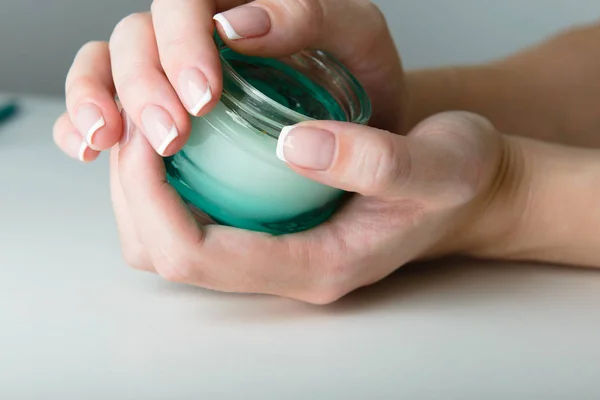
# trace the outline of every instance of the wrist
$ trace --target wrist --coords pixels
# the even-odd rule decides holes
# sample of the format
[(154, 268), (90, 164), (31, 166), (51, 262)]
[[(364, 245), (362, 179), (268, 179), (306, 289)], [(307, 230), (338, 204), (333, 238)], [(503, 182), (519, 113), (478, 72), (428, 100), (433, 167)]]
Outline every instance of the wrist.
[(484, 258), (506, 258), (510, 252), (513, 237), (520, 224), (524, 213), (528, 206), (528, 189), (531, 179), (531, 172), (528, 159), (521, 140), (517, 138), (497, 134), (497, 146), (499, 150), (494, 158), (488, 160), (491, 164), (490, 172), (474, 199), (457, 210), (451, 219), (436, 251), (436, 255), (453, 254)]
[(520, 231), (523, 220), (528, 211), (530, 199), (530, 190), (533, 177), (531, 155), (525, 145), (525, 139), (500, 134), (500, 151), (493, 170), (491, 177), (480, 193), (463, 211), (463, 225), (459, 253), (464, 255), (483, 258), (506, 259), (510, 257), (516, 232)]
[(483, 201), (473, 214), (475, 219), (464, 254), (484, 258), (555, 263), (588, 266), (600, 266), (600, 209), (596, 204), (600, 194), (600, 152), (596, 150), (570, 147), (521, 138), (507, 137), (508, 149), (507, 168), (499, 168), (498, 178), (492, 185), (493, 190), (487, 193), (488, 202)]

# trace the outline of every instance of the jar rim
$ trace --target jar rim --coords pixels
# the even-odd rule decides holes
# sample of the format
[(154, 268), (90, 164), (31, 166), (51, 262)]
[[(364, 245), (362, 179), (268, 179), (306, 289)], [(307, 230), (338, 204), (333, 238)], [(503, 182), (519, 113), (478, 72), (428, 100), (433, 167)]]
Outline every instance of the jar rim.
[[(250, 83), (237, 71), (224, 54), (223, 49), (230, 49), (215, 31), (215, 42), (219, 51), (220, 59), (222, 67), (223, 79), (229, 79), (248, 96), (259, 102), (263, 106), (272, 109), (286, 119), (286, 124), (275, 124), (274, 128), (280, 130), (286, 125), (291, 125), (302, 122), (316, 120), (313, 117), (303, 114), (288, 107), (273, 99)], [(321, 50), (304, 50), (290, 57), (302, 57), (318, 63), (320, 67), (327, 67), (335, 70), (336, 77), (343, 81), (352, 92), (353, 97), (358, 101), (356, 115), (348, 115), (344, 122), (367, 124), (372, 115), (372, 108), (370, 100), (366, 91), (361, 84), (341, 62), (331, 55)], [(236, 108), (247, 108), (224, 88), (222, 94), (228, 101), (234, 104)], [(258, 58), (236, 53), (237, 57), (246, 60)], [(251, 112), (256, 110), (245, 110)]]

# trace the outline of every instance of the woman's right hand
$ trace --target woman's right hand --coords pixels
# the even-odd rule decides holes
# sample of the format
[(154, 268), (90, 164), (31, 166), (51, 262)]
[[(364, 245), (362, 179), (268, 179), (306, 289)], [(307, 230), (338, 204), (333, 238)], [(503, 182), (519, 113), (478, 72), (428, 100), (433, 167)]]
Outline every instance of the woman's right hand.
[[(208, 113), (219, 99), (222, 88), (221, 66), (213, 37), (215, 22), (220, 35), (230, 47), (241, 53), (270, 57), (288, 56), (306, 48), (316, 48), (330, 53), (343, 62), (365, 87), (373, 103), (374, 114), (371, 125), (396, 132), (403, 132), (407, 96), (401, 62), (383, 16), (372, 2), (361, 0), (258, 0), (250, 2), (240, 0), (153, 0), (151, 12), (133, 14), (123, 19), (115, 28), (109, 42), (91, 42), (82, 47), (75, 59), (66, 79), (66, 94), (67, 112), (58, 118), (54, 130), (55, 142), (66, 154), (85, 162), (93, 161), (101, 151), (108, 149), (121, 140), (126, 141), (127, 124), (133, 124), (139, 128), (156, 152), (163, 156), (172, 155), (182, 148), (189, 137), (190, 127), (189, 114), (199, 116)], [(115, 95), (120, 99), (124, 114), (115, 100)]]

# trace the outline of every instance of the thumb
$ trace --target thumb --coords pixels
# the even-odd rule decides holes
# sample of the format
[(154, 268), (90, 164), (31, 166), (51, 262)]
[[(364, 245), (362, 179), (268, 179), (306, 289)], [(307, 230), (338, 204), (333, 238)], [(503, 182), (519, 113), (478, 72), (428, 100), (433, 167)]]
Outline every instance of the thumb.
[(501, 148), (499, 136), (489, 122), (480, 117), (465, 113), (446, 113), (431, 118), (421, 123), (407, 137), (360, 125), (329, 121), (312, 121), (284, 128), (278, 140), (277, 156), (299, 174), (327, 185), (368, 196), (413, 198), (436, 203), (464, 203), (475, 196), (486, 176), (490, 176), (497, 162)]

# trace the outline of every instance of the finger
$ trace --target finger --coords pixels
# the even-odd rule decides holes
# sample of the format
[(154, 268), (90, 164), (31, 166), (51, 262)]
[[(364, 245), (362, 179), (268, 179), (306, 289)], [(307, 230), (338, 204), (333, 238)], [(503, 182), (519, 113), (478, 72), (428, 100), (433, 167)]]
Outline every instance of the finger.
[[(358, 288), (379, 281), (422, 251), (423, 233), (408, 229), (419, 217), (419, 212), (413, 208), (398, 209), (397, 204), (356, 195), (328, 221), (308, 231), (276, 237), (220, 226), (207, 227), (199, 256), (195, 263), (188, 264), (188, 272), (193, 281), (200, 285), (209, 278), (217, 289), (228, 291), (271, 294), (317, 304), (329, 304)], [(399, 252), (398, 247), (399, 242), (406, 244), (406, 249)], [(390, 219), (390, 210), (395, 215)]]
[(163, 156), (169, 156), (181, 149), (189, 136), (190, 122), (188, 114), (182, 105), (162, 69), (159, 58), (151, 16), (148, 12), (141, 14), (133, 14), (120, 22), (115, 29), (111, 37), (110, 44), (113, 78), (120, 101), (135, 125), (139, 127), (157, 153)]
[(127, 209), (131, 218), (139, 239), (145, 247), (157, 271), (162, 274), (163, 266), (168, 263), (173, 253), (177, 256), (186, 252), (187, 248), (203, 240), (202, 232), (188, 209), (183, 203), (176, 191), (167, 183), (164, 163), (161, 157), (155, 152), (139, 129), (132, 129), (128, 143), (120, 147), (118, 158), (118, 178), (122, 192), (127, 204)]
[(84, 139), (71, 122), (67, 113), (63, 113), (57, 120), (53, 128), (53, 137), (56, 144), (65, 154), (82, 162), (90, 162), (94, 160), (98, 157), (99, 153), (89, 147)]
[(373, 103), (374, 114), (372, 121), (376, 126), (394, 130), (398, 124), (397, 112), (405, 100), (399, 93), (404, 93), (402, 68), (398, 54), (384, 17), (373, 3), (361, 0), (257, 0), (214, 16), (220, 35), (232, 49), (245, 54), (273, 57), (287, 56), (308, 48), (316, 48), (332, 54), (344, 64), (364, 86)]
[[(210, 111), (217, 101), (222, 89), (222, 79), (219, 55), (213, 39), (214, 25), (212, 18), (217, 9), (214, 1), (164, 0), (155, 0), (152, 4), (152, 17), (161, 64), (172, 85), (176, 89), (183, 104), (191, 115), (203, 115)], [(243, 0), (221, 0), (217, 6), (229, 8), (243, 3)]]
[(114, 97), (115, 91), (112, 79), (108, 43), (102, 42), (90, 42), (82, 47), (78, 52), (67, 76), (65, 88), (67, 108), (71, 119), (79, 132), (85, 139), (90, 148), (101, 151), (110, 148), (120, 139), (122, 122)]
[(265, 234), (216, 225), (205, 227), (205, 238), (196, 256), (191, 263), (183, 264), (182, 275), (197, 285), (203, 286), (207, 284), (214, 289), (230, 292), (269, 294), (319, 304), (325, 304), (338, 299), (356, 287), (351, 280), (350, 272), (345, 267), (350, 256), (345, 250), (344, 239), (334, 232), (331, 224), (324, 224), (312, 230), (296, 234), (275, 237)]
[(118, 163), (120, 183), (138, 236), (147, 250), (153, 264), (159, 274), (170, 280), (230, 292), (259, 293), (273, 294), (310, 301), (318, 297), (321, 302), (327, 297), (335, 297), (332, 289), (339, 290), (338, 283), (329, 272), (339, 267), (345, 252), (340, 249), (341, 243), (336, 235), (326, 234), (327, 224), (313, 231), (311, 235), (303, 234), (278, 237), (216, 225), (199, 227), (191, 213), (171, 186), (166, 182), (164, 164), (152, 149), (143, 136), (134, 131), (128, 144), (120, 149)]
[(395, 135), (388, 132), (358, 125), (329, 121), (308, 122), (284, 129), (279, 138), (277, 155), (299, 173), (310, 178), (328, 185), (369, 196), (408, 197), (417, 198), (435, 203), (463, 203), (473, 197), (479, 188), (483, 176), (495, 167), (499, 146), (499, 142), (492, 126), (484, 119), (464, 113), (449, 113), (431, 118), (420, 125), (407, 137)]
[[(119, 174), (119, 146), (115, 146), (111, 149), (110, 156), (110, 183), (111, 199), (124, 258), (127, 264), (133, 268), (148, 271), (155, 272), (147, 251), (140, 239), (135, 228), (134, 222), (127, 204), (120, 181)], [(124, 138), (120, 145), (126, 145), (128, 138), (131, 134), (131, 129), (135, 129), (123, 109), (122, 115), (123, 123)]]

